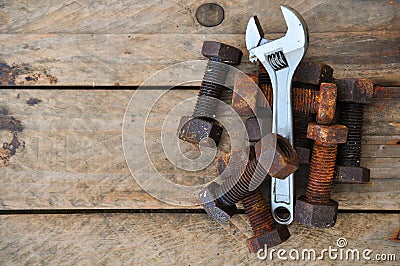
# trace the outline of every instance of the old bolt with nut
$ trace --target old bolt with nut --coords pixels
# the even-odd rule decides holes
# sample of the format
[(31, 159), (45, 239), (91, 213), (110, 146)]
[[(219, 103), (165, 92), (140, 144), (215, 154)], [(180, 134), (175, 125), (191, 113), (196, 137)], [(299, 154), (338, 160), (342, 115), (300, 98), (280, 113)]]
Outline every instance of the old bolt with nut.
[(373, 91), (373, 82), (367, 79), (341, 79), (335, 81), (338, 88), (338, 100), (340, 104), (340, 123), (348, 127), (348, 134), (347, 143), (339, 145), (335, 181), (343, 183), (347, 183), (370, 182), (370, 170), (360, 166), (361, 158), (362, 127), (363, 121), (363, 111), (365, 105), (371, 102)]
[(337, 145), (341, 143), (345, 143), (347, 138), (347, 128), (342, 125), (322, 125), (314, 123), (310, 123), (308, 127), (307, 137), (314, 140), (314, 144), (310, 168), (310, 172), (307, 186), (306, 195), (298, 198), (296, 202), (295, 217), (297, 222), (303, 224), (316, 227), (332, 227), (336, 222), (338, 207), (338, 203), (330, 199), (331, 192), (336, 160)]
[[(308, 123), (315, 121), (315, 115), (318, 114), (321, 109), (326, 112), (330, 110), (323, 107), (328, 104), (332, 101), (332, 97), (328, 98), (324, 97), (326, 91), (320, 91), (327, 88), (320, 86), (324, 83), (331, 83), (333, 76), (333, 70), (329, 65), (307, 61), (302, 61), (294, 74), (292, 91), (293, 99), (293, 105), (294, 137), (294, 141), (296, 149), (298, 152), (300, 164), (301, 163), (309, 164), (311, 143), (309, 139), (307, 139), (306, 135)], [(326, 114), (324, 117), (317, 116), (318, 122), (324, 124), (331, 114)]]
[(209, 59), (201, 85), (196, 105), (192, 116), (188, 121), (186, 117), (182, 117), (178, 131), (178, 137), (183, 140), (196, 144), (198, 144), (205, 138), (211, 138), (213, 141), (209, 140), (204, 143), (207, 146), (212, 146), (214, 141), (216, 145), (218, 145), (222, 132), (222, 128), (217, 121), (214, 120), (217, 101), (225, 88), (223, 84), (225, 83), (229, 70), (229, 65), (239, 65), (243, 54), (239, 49), (222, 43), (211, 41), (204, 41), (202, 49), (202, 54)]
[(236, 173), (226, 180), (220, 185), (214, 182), (210, 184), (198, 194), (202, 204), (207, 213), (218, 222), (223, 223), (229, 220), (232, 215), (236, 212), (236, 203), (252, 193), (251, 185), (255, 185), (254, 190), (266, 178), (268, 174), (273, 177), (283, 179), (292, 173), (297, 170), (298, 164), (297, 154), (289, 142), (284, 138), (275, 134), (269, 134), (261, 139), (255, 146), (256, 159), (250, 160), (247, 165), (243, 173)]

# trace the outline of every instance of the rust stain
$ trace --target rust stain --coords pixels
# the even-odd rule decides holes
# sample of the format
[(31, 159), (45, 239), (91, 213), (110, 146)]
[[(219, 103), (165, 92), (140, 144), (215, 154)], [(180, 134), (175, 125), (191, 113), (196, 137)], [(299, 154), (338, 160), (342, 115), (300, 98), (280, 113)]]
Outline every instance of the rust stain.
[(45, 70), (35, 70), (30, 66), (26, 64), (16, 65), (18, 64), (9, 65), (0, 61), (0, 85), (12, 85), (10, 86), (17, 85), (53, 85), (57, 83), (58, 79), (50, 74)]
[(11, 133), (11, 140), (7, 141), (3, 141), (2, 147), (0, 147), (0, 158), (4, 163), (6, 166), (11, 157), (16, 154), (17, 150), (25, 147), (25, 143), (20, 141), (18, 134), (23, 131), (23, 126), (21, 122), (10, 115), (8, 109), (3, 106), (0, 110), (0, 131), (7, 131)]
[(400, 227), (395, 233), (393, 237), (389, 238), (389, 240), (393, 240), (399, 242), (400, 242)]
[(376, 108), (377, 112), (381, 112), (385, 110), (386, 109), (387, 109), (385, 104), (380, 104), (376, 106)]
[(41, 100), (36, 98), (30, 98), (27, 102), (28, 105), (33, 106), (41, 102)]

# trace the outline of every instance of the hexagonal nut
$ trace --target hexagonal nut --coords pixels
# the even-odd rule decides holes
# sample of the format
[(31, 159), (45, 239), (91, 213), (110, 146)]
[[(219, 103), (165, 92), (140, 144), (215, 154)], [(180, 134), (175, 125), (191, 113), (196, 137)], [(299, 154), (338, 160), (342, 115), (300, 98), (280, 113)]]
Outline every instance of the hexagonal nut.
[(249, 249), (251, 253), (257, 253), (260, 249), (264, 249), (266, 247), (264, 246), (271, 247), (281, 244), (290, 238), (290, 233), (287, 226), (285, 225), (279, 225), (281, 226), (277, 226), (270, 231), (265, 231), (265, 232), (252, 237), (247, 240), (246, 242)]
[(199, 198), (201, 203), (203, 207), (210, 217), (211, 217), (218, 222), (222, 224), (226, 222), (235, 214), (237, 210), (236, 205), (230, 205), (228, 206), (224, 204), (216, 197), (216, 193), (215, 191), (219, 188), (219, 184), (212, 182), (205, 188), (199, 193)]
[[(244, 171), (248, 162), (253, 159), (255, 159), (255, 155), (254, 146), (249, 146), (249, 150), (243, 149), (236, 150), (222, 154), (217, 155), (215, 161), (218, 175), (227, 178), (235, 173)], [(229, 163), (231, 163), (228, 168), (227, 168)], [(224, 175), (221, 174), (225, 171)]]
[(259, 98), (260, 90), (257, 85), (258, 83), (258, 79), (256, 75), (250, 74), (247, 75), (243, 73), (236, 73), (235, 78), (234, 87), (232, 97), (232, 107), (239, 115), (246, 116), (253, 116), (256, 111), (258, 99)]
[(337, 183), (363, 183), (370, 182), (370, 169), (364, 167), (350, 166), (337, 166), (336, 169), (336, 173), (334, 181)]
[(346, 126), (340, 125), (329, 125), (331, 126), (316, 124), (318, 123), (309, 123), (307, 131), (307, 138), (311, 139), (318, 142), (330, 144), (335, 144), (346, 143), (348, 130)]
[(251, 142), (256, 142), (260, 140), (264, 135), (269, 134), (272, 130), (272, 123), (271, 119), (264, 117), (251, 117), (246, 120), (245, 125), (248, 136), (248, 141)]
[(336, 201), (330, 200), (330, 202), (326, 204), (315, 203), (311, 203), (307, 201), (305, 196), (301, 196), (296, 200), (295, 211), (295, 218), (296, 222), (309, 226), (322, 228), (331, 227), (336, 223), (337, 216), (338, 210), (338, 204)]
[(293, 78), (293, 82), (297, 84), (304, 84), (317, 86), (324, 82), (332, 82), (333, 76), (333, 69), (329, 66), (325, 64), (315, 62), (307, 61), (302, 61), (299, 65), (296, 70)]
[(335, 84), (331, 83), (322, 83), (320, 87), (319, 95), (317, 97), (318, 105), (316, 116), (316, 122), (319, 124), (327, 125), (331, 124), (335, 116), (336, 110), (337, 88)]
[(218, 59), (218, 61), (228, 64), (235, 65), (239, 65), (243, 54), (241, 50), (232, 46), (223, 43), (212, 41), (204, 41), (203, 44), (202, 48), (202, 52), (203, 56), (204, 56), (211, 59), (211, 58)]
[(261, 166), (267, 171), (270, 176), (275, 178), (284, 179), (296, 171), (299, 165), (298, 157), (295, 150), (288, 140), (277, 134), (272, 134), (272, 133), (265, 136), (259, 141), (255, 144), (255, 148), (256, 156), (258, 163)]
[(210, 121), (199, 117), (195, 117), (183, 116), (180, 121), (178, 129), (178, 135), (179, 139), (190, 142), (190, 143), (199, 144), (201, 141), (201, 144), (207, 147), (213, 147), (219, 143), (223, 129), (218, 122), (214, 121)]
[(373, 82), (370, 80), (362, 78), (358, 79), (352, 79), (349, 78), (345, 79), (336, 80), (335, 82), (337, 86), (338, 94), (338, 101), (344, 102), (348, 102), (366, 104), (370, 103), (372, 99), (373, 93)]

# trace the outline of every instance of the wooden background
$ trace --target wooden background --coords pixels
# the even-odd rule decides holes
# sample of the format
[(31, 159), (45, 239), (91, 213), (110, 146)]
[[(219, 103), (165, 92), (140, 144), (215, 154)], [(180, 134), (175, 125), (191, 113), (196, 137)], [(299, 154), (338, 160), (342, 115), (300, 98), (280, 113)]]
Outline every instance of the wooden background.
[[(39, 264), (118, 265), (122, 264), (185, 265), (212, 264), (244, 265), (267, 264), (246, 250), (245, 240), (251, 233), (246, 217), (237, 214), (227, 226), (218, 225), (204, 214), (199, 206), (189, 208), (169, 205), (149, 196), (132, 178), (123, 155), (121, 137), (124, 114), (135, 87), (157, 71), (175, 63), (202, 58), (200, 51), (203, 40), (217, 40), (239, 47), (245, 52), (241, 69), (252, 72), (257, 68), (248, 62), (244, 41), (245, 27), (250, 16), (257, 14), (268, 37), (280, 37), (286, 30), (278, 5), (285, 3), (299, 11), (308, 23), (310, 34), (310, 45), (306, 58), (331, 64), (335, 77), (370, 77), (377, 85), (374, 101), (365, 110), (362, 164), (371, 169), (371, 183), (359, 185), (335, 185), (332, 198), (339, 201), (341, 212), (336, 226), (331, 229), (311, 229), (294, 224), (289, 227), (293, 237), (279, 248), (314, 248), (318, 250), (332, 246), (339, 237), (346, 237), (350, 248), (371, 249), (376, 253), (394, 253), (400, 260), (399, 241), (394, 240), (400, 224), (400, 32), (399, 1), (217, 1), (225, 9), (225, 20), (217, 27), (207, 28), (198, 24), (195, 18), (196, 8), (205, 1), (126, 1), (50, 1), (0, 1), (0, 80), (3, 85), (48, 85), (52, 87), (6, 87), (0, 91), (0, 141), (11, 143), (16, 125), (21, 125), (14, 139), (21, 144), (9, 158), (6, 150), (0, 149), (0, 244), (0, 265)], [(195, 96), (195, 89), (170, 91), (165, 97), (163, 107), (155, 110), (155, 118), (160, 120), (164, 111), (173, 107), (173, 102)], [(175, 182), (193, 182), (193, 178), (172, 167), (155, 151), (153, 157)], [(207, 175), (216, 173), (211, 165), (195, 182), (205, 181)], [(100, 86), (134, 86), (106, 90)], [(154, 137), (161, 128), (151, 128), (149, 135)], [(137, 106), (137, 116), (143, 115), (143, 107)]]

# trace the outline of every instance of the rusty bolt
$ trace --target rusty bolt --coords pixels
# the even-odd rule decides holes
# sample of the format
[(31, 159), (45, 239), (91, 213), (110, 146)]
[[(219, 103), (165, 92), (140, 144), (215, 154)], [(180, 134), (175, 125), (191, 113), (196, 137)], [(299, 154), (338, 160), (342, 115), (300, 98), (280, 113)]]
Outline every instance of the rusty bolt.
[[(248, 247), (251, 252), (256, 252), (265, 246), (271, 247), (277, 245), (287, 240), (291, 236), (286, 225), (279, 226), (273, 219), (270, 207), (266, 200), (265, 200), (259, 187), (248, 196), (242, 200), (242, 201), (245, 212), (248, 218), (254, 234), (254, 236), (248, 239), (247, 242)], [(222, 155), (217, 160), (217, 168), (219, 176), (223, 171), (229, 171), (229, 174), (233, 174), (236, 172), (242, 172), (244, 163), (248, 159), (244, 156), (248, 153), (243, 149)], [(250, 151), (249, 160), (253, 160), (255, 157), (254, 150), (254, 146), (250, 146), (251, 150)], [(230, 168), (226, 168), (229, 161), (229, 162), (234, 161)]]
[[(236, 203), (252, 193), (251, 186), (253, 184), (260, 185), (268, 174), (273, 177), (283, 179), (297, 170), (298, 164), (297, 154), (289, 142), (284, 138), (276, 134), (269, 134), (262, 138), (255, 146), (256, 159), (249, 160), (243, 173), (236, 173), (219, 185), (215, 183), (212, 187), (208, 186), (199, 193), (200, 200), (207, 213), (216, 220), (221, 223), (226, 222), (231, 216), (227, 210), (231, 210), (231, 206), (235, 206)], [(210, 193), (215, 197), (212, 203), (208, 202)], [(226, 207), (221, 208), (221, 204)], [(214, 210), (218, 208), (221, 210)]]
[(203, 119), (199, 117), (195, 117), (183, 116), (180, 121), (178, 129), (179, 134), (180, 132), (179, 138), (186, 141), (193, 143), (199, 143), (201, 142), (204, 146), (211, 147), (219, 142), (223, 129), (214, 121)]
[(308, 123), (315, 120), (315, 116), (318, 112), (318, 108), (325, 103), (319, 104), (319, 99), (323, 99), (323, 97), (319, 97), (320, 93), (319, 89), (322, 83), (328, 83), (332, 81), (333, 75), (333, 69), (327, 65), (314, 62), (304, 61), (299, 64), (294, 75), (293, 82), (292, 96), (293, 100), (294, 138), (295, 148), (301, 148), (302, 152), (299, 153), (299, 160), (305, 163), (309, 163), (309, 156), (312, 143), (306, 136), (306, 131)]
[(369, 169), (360, 166), (361, 158), (361, 153), (362, 131), (364, 106), (372, 101), (373, 89), (373, 82), (367, 79), (342, 79), (336, 81), (338, 89), (338, 97), (340, 113), (340, 123), (348, 127), (348, 136), (347, 143), (338, 146), (338, 166), (336, 170), (335, 182), (348, 183), (370, 182), (370, 173)]
[(272, 247), (282, 243), (286, 241), (290, 237), (290, 233), (286, 225), (278, 225), (274, 220), (272, 216), (271, 209), (269, 205), (264, 198), (259, 188), (251, 194), (245, 198), (242, 201), (245, 212), (248, 218), (254, 234), (255, 235), (247, 240), (247, 245), (250, 251), (251, 252), (255, 253), (262, 249), (267, 245), (267, 247)]
[[(201, 85), (196, 105), (192, 117), (197, 119), (189, 119), (187, 123), (182, 125), (178, 130), (178, 137), (183, 140), (196, 144), (197, 144), (205, 137), (213, 138), (213, 135), (207, 135), (207, 131), (202, 129), (202, 125), (201, 121), (206, 121), (205, 124), (212, 123), (211, 127), (206, 127), (208, 131), (217, 132), (222, 130), (218, 122), (213, 119), (217, 105), (217, 100), (221, 97), (222, 93), (225, 88), (224, 84), (226, 80), (229, 70), (228, 64), (234, 65), (236, 64), (240, 64), (242, 53), (239, 49), (222, 43), (211, 41), (204, 41), (202, 49), (202, 54), (209, 59)], [(212, 140), (218, 145), (219, 139), (219, 135), (217, 138)]]
[(310, 123), (308, 128), (307, 137), (314, 140), (314, 144), (308, 182), (307, 186), (306, 195), (298, 198), (296, 202), (295, 213), (296, 221), (303, 224), (316, 227), (330, 227), (334, 225), (336, 221), (338, 207), (338, 203), (330, 199), (335, 166), (337, 147), (338, 143), (345, 143), (347, 138), (347, 127), (340, 125), (333, 125), (329, 126)]
[(251, 74), (237, 73), (235, 76), (234, 88), (232, 98), (232, 107), (239, 115), (244, 116), (254, 116), (254, 112), (256, 111), (260, 91), (257, 85), (258, 83), (258, 79), (256, 75)]

